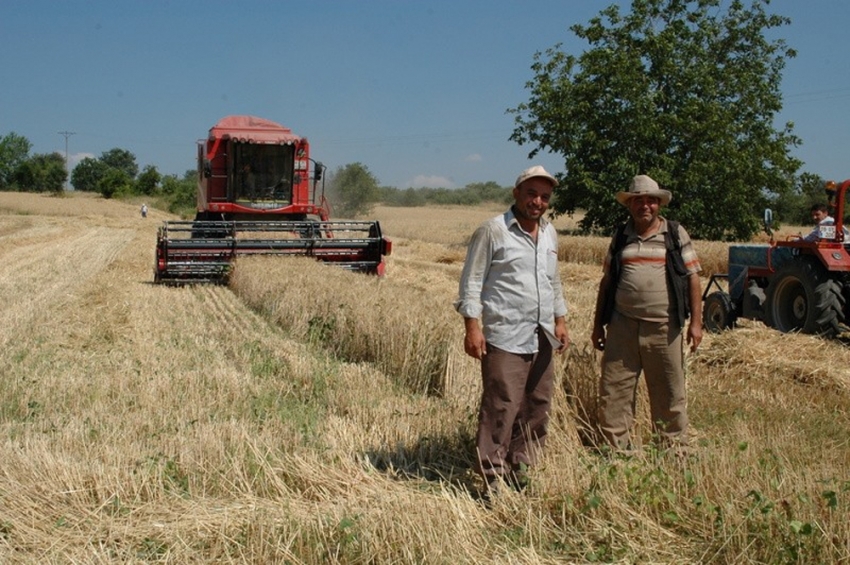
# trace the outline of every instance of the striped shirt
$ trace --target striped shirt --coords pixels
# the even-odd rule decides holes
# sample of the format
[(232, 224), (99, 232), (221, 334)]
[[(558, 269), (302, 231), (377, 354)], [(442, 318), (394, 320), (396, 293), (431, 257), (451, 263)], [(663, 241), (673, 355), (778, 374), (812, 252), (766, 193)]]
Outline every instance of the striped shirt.
[[(626, 244), (622, 251), (621, 262), (621, 272), (615, 300), (615, 308), (620, 314), (637, 319), (656, 322), (668, 321), (675, 313), (671, 311), (671, 306), (674, 302), (671, 298), (672, 288), (668, 288), (666, 273), (666, 254), (665, 235), (669, 226), (665, 218), (661, 218), (661, 225), (655, 233), (643, 239), (635, 233), (633, 221), (629, 220), (625, 229)], [(691, 240), (685, 229), (680, 224), (679, 231), (682, 257), (689, 273), (699, 273), (701, 268), (697, 255)], [(610, 248), (604, 263), (604, 273), (608, 272), (612, 257)]]
[(567, 308), (559, 276), (557, 258), (558, 245), (556, 229), (545, 219), (540, 220), (537, 241), (521, 228), (512, 209), (483, 223), (474, 233), (469, 244), (460, 282), (458, 299), (454, 304), (456, 310), (466, 318), (481, 318), (486, 342), (511, 353), (525, 354), (538, 352), (538, 339), (535, 330), (541, 327), (555, 348), (561, 347), (554, 334), (554, 318), (567, 315)]

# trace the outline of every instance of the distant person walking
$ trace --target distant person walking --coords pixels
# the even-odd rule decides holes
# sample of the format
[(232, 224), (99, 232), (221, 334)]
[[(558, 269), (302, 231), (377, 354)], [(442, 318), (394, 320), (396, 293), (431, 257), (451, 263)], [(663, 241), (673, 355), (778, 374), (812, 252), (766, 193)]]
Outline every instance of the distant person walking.
[(688, 426), (682, 331), (690, 311), (690, 322), (687, 327), (687, 341), (694, 352), (702, 340), (701, 314), (700, 265), (690, 238), (683, 227), (660, 216), (659, 209), (670, 202), (672, 195), (648, 176), (640, 175), (633, 178), (628, 192), (619, 192), (616, 200), (629, 209), (631, 218), (618, 228), (609, 247), (599, 288), (591, 340), (596, 349), (603, 351), (598, 413), (599, 425), (604, 440), (616, 450), (629, 450), (634, 447), (631, 435), (639, 375), (643, 372), (648, 388), (653, 431), (662, 445), (686, 447)]
[(148, 209), (146, 203), (143, 203), (140, 209), (141, 216), (142, 218), (146, 218), (147, 217)]
[(464, 349), (468, 355), (480, 361), (483, 386), (478, 419), (477, 443), (479, 471), (488, 484), (488, 494), (494, 494), (504, 480), (521, 490), (527, 482), (527, 468), (533, 465), (546, 440), (553, 386), (553, 351), (561, 352), (568, 347), (570, 340), (565, 320), (567, 309), (559, 276), (557, 259), (558, 245), (556, 229), (544, 217), (557, 180), (540, 165), (521, 172), (513, 190), (514, 203), (508, 211), (485, 222), (474, 233), (469, 244), (459, 286), (459, 297), (454, 307), (463, 316), (465, 328)]

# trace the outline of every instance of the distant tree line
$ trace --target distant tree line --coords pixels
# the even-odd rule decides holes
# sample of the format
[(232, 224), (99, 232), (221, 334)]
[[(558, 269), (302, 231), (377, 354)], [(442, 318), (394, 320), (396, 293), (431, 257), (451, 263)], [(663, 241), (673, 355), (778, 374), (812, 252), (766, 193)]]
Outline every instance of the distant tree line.
[(334, 215), (348, 217), (368, 215), (374, 205), (379, 203), (390, 206), (407, 207), (416, 207), (434, 205), (475, 205), (486, 202), (508, 203), (512, 201), (512, 188), (500, 186), (497, 182), (472, 183), (462, 188), (456, 189), (422, 187), (401, 189), (389, 186), (379, 186), (379, 182), (366, 165), (358, 162), (339, 167), (327, 177), (327, 193), (333, 207)]
[[(352, 163), (338, 168), (327, 176), (327, 192), (336, 217), (364, 217), (377, 204), (402, 207), (414, 207), (440, 205), (474, 205), (491, 202), (507, 205), (512, 201), (511, 189), (492, 181), (471, 183), (456, 189), (426, 187), (414, 188), (399, 188), (380, 185), (377, 179), (363, 163)], [(75, 190), (99, 193), (105, 198), (146, 196), (150, 205), (188, 217), (195, 213), (197, 173), (194, 169), (187, 170), (182, 176), (161, 174), (154, 165), (148, 165), (140, 170), (133, 153), (125, 149), (113, 148), (94, 158), (85, 158), (74, 167), (69, 179)], [(0, 137), (0, 190), (61, 194), (68, 178), (63, 157), (59, 153), (30, 155), (31, 144), (27, 138), (13, 132)], [(813, 203), (825, 203), (824, 179), (811, 173), (802, 173), (796, 180), (792, 190), (783, 192), (772, 200), (774, 214), (779, 223), (808, 224), (810, 216), (809, 211)]]
[(512, 202), (512, 187), (504, 187), (493, 181), (471, 183), (462, 188), (454, 189), (425, 187), (400, 189), (392, 187), (380, 187), (380, 199), (385, 205), (411, 207), (435, 205), (475, 205), (486, 202), (507, 203)]
[[(189, 170), (181, 177), (174, 175), (162, 175), (154, 165), (147, 165), (140, 171), (134, 154), (126, 149), (114, 148), (104, 152), (98, 158), (86, 157), (76, 165), (70, 175), (70, 180), (74, 190), (99, 193), (105, 198), (140, 196), (151, 197), (152, 204), (176, 213), (194, 209), (197, 183), (195, 170)], [(30, 155), (31, 144), (27, 138), (12, 131), (0, 138), (0, 190), (9, 191), (63, 193), (68, 176), (64, 157), (60, 153)]]

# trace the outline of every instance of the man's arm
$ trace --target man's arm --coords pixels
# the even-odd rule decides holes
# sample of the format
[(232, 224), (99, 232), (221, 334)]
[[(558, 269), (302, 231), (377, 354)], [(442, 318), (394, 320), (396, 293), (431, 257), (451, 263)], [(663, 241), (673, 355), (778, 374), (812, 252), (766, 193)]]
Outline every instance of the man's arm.
[(486, 355), (486, 342), (477, 318), (464, 318), (465, 331), (464, 344), (464, 349), (467, 355), (480, 360)]
[(696, 351), (702, 340), (702, 301), (700, 280), (698, 273), (692, 273), (688, 278), (688, 289), (691, 309), (690, 318), (687, 335), (687, 341), (690, 345), (691, 352)]
[(464, 349), (467, 354), (477, 359), (481, 359), (486, 353), (486, 342), (478, 319), (482, 311), (481, 296), (484, 281), (488, 274), (492, 254), (490, 242), (489, 231), (483, 226), (474, 232), (469, 244), (459, 286), (459, 296), (454, 308), (464, 317), (465, 336), (464, 341)]
[(604, 350), (606, 338), (605, 331), (602, 319), (604, 311), (604, 304), (610, 279), (609, 275), (606, 273), (602, 278), (600, 282), (597, 296), (594, 319), (594, 323), (591, 338), (592, 344), (594, 348), (600, 351)]

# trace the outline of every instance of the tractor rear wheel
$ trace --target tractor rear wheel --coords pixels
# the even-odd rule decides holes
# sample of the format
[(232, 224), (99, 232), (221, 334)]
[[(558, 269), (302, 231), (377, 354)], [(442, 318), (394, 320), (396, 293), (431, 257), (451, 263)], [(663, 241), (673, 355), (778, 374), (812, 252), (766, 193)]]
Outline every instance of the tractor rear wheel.
[(820, 263), (808, 258), (798, 258), (787, 263), (778, 269), (771, 279), (766, 292), (765, 321), (768, 325), (782, 332), (802, 331), (803, 333), (833, 336), (839, 332), (844, 320), (842, 286)]
[(731, 329), (735, 322), (736, 316), (730, 295), (722, 291), (716, 291), (707, 296), (703, 308), (703, 324), (706, 330), (713, 333), (718, 333), (724, 330)]

